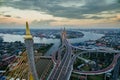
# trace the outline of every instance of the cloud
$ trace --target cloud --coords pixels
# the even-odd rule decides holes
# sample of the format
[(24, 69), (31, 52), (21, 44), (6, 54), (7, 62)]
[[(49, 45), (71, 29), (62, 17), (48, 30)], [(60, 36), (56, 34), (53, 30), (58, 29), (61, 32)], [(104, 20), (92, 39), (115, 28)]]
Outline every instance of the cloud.
[(116, 18), (117, 15), (112, 13), (116, 13), (114, 11), (110, 12), (106, 11), (104, 12), (103, 12), (95, 14), (86, 14), (82, 15), (86, 18), (84, 19), (96, 19), (94, 20), (99, 19), (97, 20), (103, 19), (107, 19)]
[(11, 17), (11, 15), (2, 15), (6, 17)]
[(87, 19), (103, 19), (104, 17), (93, 16), (89, 18)]
[(0, 20), (5, 20), (7, 18), (0, 18)]
[(20, 19), (22, 17), (16, 16), (14, 17)]
[(118, 0), (118, 3), (120, 3), (120, 0)]
[(119, 22), (120, 22), (120, 19), (116, 20)]
[[(35, 10), (39, 11), (44, 12), (47, 14), (48, 14), (58, 17), (72, 18), (77, 19), (82, 19), (87, 17), (83, 16), (83, 14), (95, 14), (100, 13), (104, 11), (111, 11), (116, 10), (120, 11), (119, 9), (120, 5), (120, 3), (117, 2), (117, 0), (116, 1), (114, 0), (65, 0), (67, 1), (63, 0), (51, 0), (53, 1), (49, 0), (2, 0), (4, 1), (0, 2), (0, 4), (3, 4), (0, 6), (10, 6), (15, 8), (31, 10)], [(92, 18), (97, 18), (97, 19), (101, 17), (94, 17)]]
[(40, 26), (47, 25), (45, 26), (50, 25), (50, 23), (56, 21), (54, 20), (41, 20), (39, 21), (35, 20), (30, 24), (37, 25), (42, 25)]

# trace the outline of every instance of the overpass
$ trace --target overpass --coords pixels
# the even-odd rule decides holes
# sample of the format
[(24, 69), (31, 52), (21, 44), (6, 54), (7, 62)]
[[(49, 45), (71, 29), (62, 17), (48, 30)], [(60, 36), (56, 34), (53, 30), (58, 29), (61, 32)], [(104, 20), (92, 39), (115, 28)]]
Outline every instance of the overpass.
[(116, 50), (110, 50), (112, 51), (106, 50), (107, 51), (103, 50), (99, 50), (95, 49), (97, 50), (90, 49), (80, 48), (76, 46), (71, 45), (72, 47), (73, 48), (83, 50), (81, 51), (84, 51), (79, 54), (77, 54), (75, 58), (76, 58), (81, 54), (83, 54), (89, 52), (95, 52), (108, 53), (117, 53), (119, 54), (115, 55), (113, 60), (111, 64), (107, 67), (101, 70), (93, 71), (85, 71), (73, 70), (73, 73), (79, 74), (82, 75), (80, 74), (85, 75), (97, 75), (106, 73), (110, 72), (114, 69), (117, 64), (118, 60), (120, 57), (120, 51)]
[[(52, 72), (51, 73), (49, 78), (47, 79), (50, 80), (69, 80), (71, 73), (71, 72), (82, 75), (97, 75), (106, 73), (110, 72), (114, 69), (116, 64), (117, 64), (117, 61), (120, 56), (120, 54), (115, 55), (113, 60), (111, 64), (107, 67), (103, 69), (95, 71), (85, 71), (73, 70), (73, 66), (74, 62), (79, 55), (87, 52), (94, 52), (109, 53), (120, 53), (120, 51), (114, 50), (106, 50), (102, 49), (104, 50), (100, 49), (102, 50), (98, 49), (92, 49), (80, 48), (72, 45), (67, 41), (66, 37), (67, 36), (63, 34), (62, 39), (62, 44), (65, 45), (66, 49), (66, 51), (62, 60), (60, 62), (60, 60), (57, 62), (54, 57), (56, 56), (52, 57), (54, 58), (53, 60), (55, 61), (55, 65)], [(82, 52), (79, 54), (74, 54), (73, 56), (72, 52), (72, 49), (80, 49)], [(59, 49), (58, 52), (60, 52), (59, 50), (61, 49)]]
[[(48, 78), (48, 80), (69, 80), (70, 77), (72, 72), (74, 73), (86, 75), (97, 75), (106, 73), (112, 71), (115, 67), (115, 66), (117, 63), (118, 59), (120, 56), (120, 54), (115, 55), (113, 60), (111, 64), (108, 67), (101, 70), (93, 71), (85, 71), (73, 70), (73, 66), (74, 62), (79, 55), (87, 52), (97, 52), (112, 53), (120, 53), (120, 51), (111, 50), (113, 51), (105, 50), (99, 50), (89, 49), (81, 48), (74, 46), (73, 46), (68, 42), (66, 38), (66, 33), (64, 29), (64, 32), (62, 34), (62, 44), (56, 52), (56, 49), (54, 54), (53, 52), (53, 54), (52, 57), (47, 56), (45, 57), (41, 57), (44, 58), (52, 58), (52, 59), (54, 62), (54, 67), (51, 72)], [(36, 74), (36, 69), (34, 64), (35, 64), (33, 52), (33, 42), (32, 37), (29, 31), (30, 30), (26, 31), (25, 41), (27, 49), (28, 54), (26, 55), (28, 55), (28, 59), (29, 65), (22, 62), (26, 61), (26, 57), (24, 55), (24, 58), (21, 58), (17, 65), (20, 65), (15, 68), (18, 69), (22, 72), (19, 73), (16, 69), (17, 75), (15, 78), (19, 77), (23, 77), (26, 70), (28, 72), (29, 70), (32, 70), (29, 72), (33, 72), (31, 73), (30, 73), (33, 77), (35, 80), (39, 80), (38, 77), (37, 72)], [(72, 50), (73, 48), (76, 49), (80, 49), (82, 52), (79, 54), (72, 54)], [(62, 59), (61, 60), (61, 55), (63, 47), (65, 47), (65, 52)], [(55, 57), (57, 51), (58, 58), (56, 60)], [(25, 67), (25, 71), (22, 71), (24, 67)], [(28, 23), (26, 23), (27, 27), (28, 29)], [(11, 73), (12, 75), (14, 74), (12, 73)], [(30, 69), (29, 68), (27, 67), (30, 67)], [(42, 78), (41, 80), (43, 80)], [(6, 59), (7, 61), (7, 58)], [(4, 71), (3, 72), (4, 74)], [(23, 76), (20, 76), (21, 75)]]
[[(66, 35), (65, 33), (64, 35), (65, 31), (62, 36), (62, 46), (63, 44), (66, 49), (66, 52), (65, 52), (63, 57), (61, 61), (57, 62), (54, 67), (53, 70), (50, 75), (48, 79), (51, 80), (69, 80), (73, 67), (72, 66), (72, 49), (65, 36)], [(58, 51), (60, 55), (60, 53), (62, 51)]]
[(72, 48), (74, 49), (78, 49), (82, 51), (92, 52), (96, 52), (107, 53), (120, 53), (120, 51), (119, 50), (115, 50), (103, 49), (94, 49), (90, 48), (92, 49), (83, 48), (76, 46), (71, 45)]
[(81, 74), (86, 75), (97, 75), (107, 73), (112, 71), (117, 63), (118, 60), (120, 56), (120, 54), (116, 54), (118, 55), (115, 55), (113, 60), (111, 64), (107, 67), (101, 70), (93, 71), (85, 71), (73, 70), (73, 73)]

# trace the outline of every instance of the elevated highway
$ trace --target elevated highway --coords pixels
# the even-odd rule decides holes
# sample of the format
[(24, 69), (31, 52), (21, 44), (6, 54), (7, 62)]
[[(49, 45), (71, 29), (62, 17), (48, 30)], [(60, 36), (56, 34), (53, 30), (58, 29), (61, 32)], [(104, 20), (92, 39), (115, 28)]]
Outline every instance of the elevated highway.
[(72, 52), (71, 50), (72, 50), (70, 45), (66, 39), (64, 41), (65, 48), (66, 46), (66, 51), (64, 55), (62, 60), (58, 63), (57, 62), (49, 78), (49, 80), (65, 80), (69, 79), (68, 76), (69, 78), (71, 73), (69, 72), (72, 72), (72, 66), (70, 64), (71, 60), (71, 56)]
[(92, 52), (96, 52), (107, 53), (120, 53), (120, 51), (118, 50), (111, 50), (107, 49), (109, 50), (105, 49), (94, 49), (90, 48), (92, 49), (83, 48), (71, 45), (72, 48), (74, 49), (78, 49), (82, 51)]
[[(64, 34), (62, 37), (62, 44), (66, 47), (66, 51), (64, 55), (62, 60), (58, 59), (60, 60), (55, 60), (55, 55), (54, 53), (52, 57), (55, 63), (54, 67), (48, 79), (49, 80), (69, 80), (70, 76), (72, 72), (77, 74), (88, 75), (97, 75), (106, 73), (110, 72), (114, 69), (116, 64), (117, 64), (117, 61), (120, 56), (120, 54), (115, 55), (113, 60), (111, 64), (107, 67), (101, 70), (93, 71), (85, 71), (73, 70), (73, 66), (74, 62), (79, 55), (82, 54), (86, 53), (87, 52), (94, 52), (109, 53), (120, 53), (120, 51), (114, 50), (106, 50), (102, 49), (104, 50), (100, 49), (102, 50), (98, 49), (91, 49), (81, 48), (71, 45), (67, 40), (65, 36)], [(72, 50), (73, 48), (76, 49), (80, 49), (82, 52), (79, 54), (72, 54)], [(62, 45), (61, 49), (59, 47), (58, 52), (59, 55), (61, 52), (61, 50), (63, 47)]]
[[(65, 32), (63, 32), (62, 37), (62, 46), (61, 49), (60, 49), (59, 49), (58, 53), (61, 54), (60, 52), (62, 52), (60, 50), (62, 49), (62, 48), (63, 47), (65, 47), (66, 48), (65, 51), (64, 55), (62, 59), (63, 60), (59, 60), (58, 62), (57, 61), (54, 62), (57, 62), (57, 63), (55, 63), (55, 65), (48, 79), (51, 80), (69, 80), (73, 67), (72, 66), (74, 65), (71, 65), (72, 61), (72, 48), (66, 38), (66, 36)], [(55, 60), (54, 55), (53, 58)]]
[[(85, 71), (73, 70), (73, 73), (81, 74), (86, 75), (96, 75), (103, 74), (109, 72), (110, 72), (115, 68), (115, 64), (116, 65), (118, 60), (120, 56), (120, 54), (116, 54), (118, 55), (115, 55), (113, 60), (111, 64), (107, 67), (101, 70), (93, 71)], [(76, 58), (78, 56), (77, 54)]]

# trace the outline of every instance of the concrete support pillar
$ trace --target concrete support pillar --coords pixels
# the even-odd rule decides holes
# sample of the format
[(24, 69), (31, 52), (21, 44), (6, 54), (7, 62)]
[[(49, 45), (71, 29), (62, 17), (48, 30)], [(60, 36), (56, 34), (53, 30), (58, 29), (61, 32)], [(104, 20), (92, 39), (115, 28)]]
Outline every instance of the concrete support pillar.
[(105, 72), (104, 80), (106, 80), (106, 74)]
[(86, 79), (84, 80), (87, 80), (87, 76), (86, 74)]
[(34, 80), (39, 80), (38, 77), (35, 65), (34, 55), (33, 46), (33, 40), (25, 40), (25, 43), (27, 52), (28, 60), (30, 68), (31, 71), (34, 78)]
[(35, 65), (34, 53), (33, 46), (33, 38), (30, 32), (29, 26), (27, 21), (26, 23), (26, 34), (24, 38), (25, 40), (25, 44), (27, 53), (29, 66), (30, 68), (30, 72), (31, 72), (34, 79), (35, 80), (39, 80), (38, 77)]

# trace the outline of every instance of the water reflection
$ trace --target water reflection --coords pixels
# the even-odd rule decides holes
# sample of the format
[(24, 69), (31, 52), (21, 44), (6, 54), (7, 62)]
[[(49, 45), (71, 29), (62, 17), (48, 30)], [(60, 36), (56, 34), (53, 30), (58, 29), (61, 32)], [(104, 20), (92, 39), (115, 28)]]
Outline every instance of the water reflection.
[[(76, 38), (67, 40), (70, 41), (71, 43), (84, 42), (82, 41), (92, 40), (96, 40), (102, 37), (103, 36), (105, 35), (101, 34), (100, 34), (89, 32), (79, 31), (81, 32), (85, 35), (81, 38)], [(5, 42), (9, 42), (22, 41), (20, 42), (24, 43), (24, 35), (18, 35), (10, 34), (6, 34), (0, 33), (0, 36), (2, 36), (4, 41)], [(42, 38), (42, 39), (38, 37), (35, 37), (33, 38), (35, 43), (44, 43), (48, 44), (51, 43), (55, 43), (59, 42), (59, 39), (52, 39)]]

